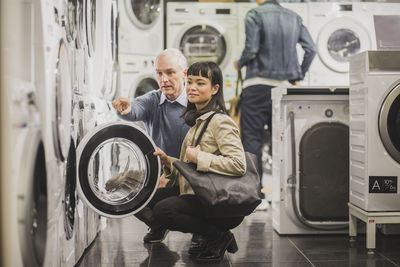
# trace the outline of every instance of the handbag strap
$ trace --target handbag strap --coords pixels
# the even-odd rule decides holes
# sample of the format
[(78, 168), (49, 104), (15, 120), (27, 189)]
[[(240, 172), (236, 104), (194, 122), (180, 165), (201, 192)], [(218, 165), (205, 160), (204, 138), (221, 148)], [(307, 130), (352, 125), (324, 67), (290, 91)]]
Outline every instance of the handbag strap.
[(209, 116), (206, 121), (205, 124), (202, 129), (199, 135), (195, 144), (195, 146), (196, 148), (198, 144), (199, 144), (202, 137), (205, 131), (208, 126), (208, 125), (212, 118), (217, 112), (215, 112)]
[(236, 71), (238, 72), (238, 76), (236, 82), (235, 96), (238, 96), (239, 94), (239, 86), (242, 90), (243, 86), (243, 83), (242, 74), (241, 70)]

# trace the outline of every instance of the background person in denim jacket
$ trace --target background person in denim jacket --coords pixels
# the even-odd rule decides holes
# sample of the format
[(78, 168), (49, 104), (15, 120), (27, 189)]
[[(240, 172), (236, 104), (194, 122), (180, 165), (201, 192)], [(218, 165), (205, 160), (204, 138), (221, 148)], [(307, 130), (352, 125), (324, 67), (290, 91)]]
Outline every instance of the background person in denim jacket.
[[(290, 84), (298, 85), (307, 72), (316, 53), (316, 46), (306, 28), (302, 23), (301, 17), (294, 12), (281, 6), (277, 1), (269, 0), (256, 0), (259, 6), (251, 10), (246, 14), (245, 23), (245, 32), (246, 36), (245, 47), (239, 60), (233, 63), (237, 71), (246, 65), (246, 74), (243, 86), (244, 90), (241, 95), (241, 121), (243, 146), (246, 151), (253, 153), (257, 156), (259, 173), (262, 178), (262, 150), (264, 139), (264, 125), (267, 123), (271, 132), (271, 115), (272, 111), (271, 96), (271, 88), (278, 86), (290, 86)], [(299, 63), (296, 47), (297, 43), (301, 45), (305, 52), (301, 65)]]

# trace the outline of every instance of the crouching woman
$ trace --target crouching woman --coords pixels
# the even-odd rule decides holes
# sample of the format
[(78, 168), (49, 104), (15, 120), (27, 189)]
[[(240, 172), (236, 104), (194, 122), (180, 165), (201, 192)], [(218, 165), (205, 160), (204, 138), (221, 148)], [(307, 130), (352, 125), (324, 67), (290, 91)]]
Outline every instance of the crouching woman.
[[(242, 176), (246, 171), (246, 164), (245, 155), (237, 126), (233, 120), (227, 115), (223, 95), (223, 78), (220, 68), (213, 62), (197, 62), (190, 66), (187, 72), (187, 84), (186, 89), (188, 104), (184, 116), (186, 123), (192, 126), (183, 141), (179, 160), (186, 162), (191, 162), (197, 165), (197, 170), (203, 172), (212, 172), (232, 176)], [(189, 252), (196, 262), (203, 263), (220, 262), (224, 257), (225, 251), (235, 253), (238, 249), (234, 235), (230, 230), (236, 227), (242, 222), (244, 217), (210, 217), (188, 182), (171, 163), (179, 159), (168, 157), (163, 151), (159, 150), (153, 154), (160, 156), (161, 161), (164, 165), (164, 171), (167, 179), (178, 180), (180, 189), (180, 195), (167, 198), (157, 203), (153, 210), (155, 218), (166, 228), (175, 231), (198, 234), (204, 239), (199, 243), (190, 247)], [(194, 146), (207, 119), (213, 115), (200, 141), (199, 146)]]

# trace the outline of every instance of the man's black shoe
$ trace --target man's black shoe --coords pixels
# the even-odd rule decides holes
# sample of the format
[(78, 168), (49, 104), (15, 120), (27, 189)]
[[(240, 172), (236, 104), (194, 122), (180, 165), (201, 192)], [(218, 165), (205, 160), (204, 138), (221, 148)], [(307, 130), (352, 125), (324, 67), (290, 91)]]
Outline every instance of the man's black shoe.
[(170, 230), (162, 228), (158, 228), (156, 229), (150, 229), (150, 231), (145, 235), (143, 239), (144, 243), (158, 243), (163, 241), (169, 231)]

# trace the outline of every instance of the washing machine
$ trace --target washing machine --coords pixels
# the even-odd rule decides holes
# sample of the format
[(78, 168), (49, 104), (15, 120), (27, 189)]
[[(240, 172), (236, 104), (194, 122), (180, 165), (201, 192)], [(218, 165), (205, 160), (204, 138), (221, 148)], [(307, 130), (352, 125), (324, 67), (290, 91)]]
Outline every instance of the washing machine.
[(376, 6), (374, 3), (314, 3), (309, 3), (309, 29), (313, 40), (317, 43), (318, 54), (314, 59), (310, 68), (310, 85), (338, 85), (349, 86), (349, 66), (348, 59), (350, 56), (376, 47), (372, 13)]
[(123, 55), (119, 57), (120, 63), (120, 74), (119, 93), (120, 97), (124, 97), (130, 99), (137, 97), (153, 90), (159, 89), (158, 83), (155, 77), (155, 57), (143, 56), (139, 56)]
[(46, 153), (46, 165), (52, 178), (49, 187), (53, 193), (51, 203), (54, 213), (49, 214), (49, 220), (57, 221), (58, 232), (57, 236), (58, 242), (59, 260), (62, 265), (71, 266), (75, 265), (75, 235), (74, 231), (75, 221), (75, 200), (76, 196), (74, 170), (70, 167), (74, 160), (75, 146), (73, 141), (71, 128), (72, 116), (73, 74), (73, 52), (75, 48), (76, 29), (72, 20), (74, 16), (76, 6), (69, 1), (41, 1), (41, 12), (35, 24), (40, 27), (36, 36), (35, 75), (35, 80), (38, 87), (38, 100), (42, 126), (44, 149)]
[(238, 55), (237, 45), (238, 41), (237, 36), (237, 18), (238, 12), (236, 3), (232, 3), (174, 2), (167, 2), (167, 25), (166, 29), (167, 33), (167, 47), (171, 47), (180, 49), (187, 59), (189, 65), (197, 61), (215, 61), (220, 67), (224, 76), (224, 97), (226, 102), (235, 96), (235, 85), (237, 78), (237, 72), (233, 66), (233, 62), (237, 59)]
[[(239, 54), (237, 54), (236, 59), (237, 61), (239, 59), (245, 45), (245, 18), (248, 11), (258, 6), (256, 2), (237, 2), (238, 8), (238, 44), (237, 51), (239, 51)], [(302, 18), (303, 24), (308, 30), (308, 3), (278, 2), (281, 6), (290, 10), (296, 13)], [(297, 45), (297, 53), (300, 65), (304, 55), (304, 51), (298, 43)], [(308, 85), (309, 83), (308, 71), (302, 82), (301, 81), (302, 85)]]
[(119, 0), (118, 2), (119, 14), (120, 15), (118, 33), (119, 53), (122, 54), (156, 56), (164, 50), (164, 0)]
[(34, 91), (17, 92), (22, 88), (32, 88), (33, 84), (24, 84), (19, 81), (14, 83), (10, 82), (8, 88), (14, 88), (14, 94), (10, 102), (12, 106), (10, 110), (11, 116), (10, 120), (8, 142), (9, 142), (10, 170), (6, 184), (2, 184), (2, 193), (7, 201), (8, 209), (2, 218), (6, 218), (6, 228), (3, 232), (3, 249), (5, 266), (56, 266), (60, 264), (59, 258), (58, 221), (50, 218), (57, 213), (50, 201), (61, 198), (50, 181), (50, 171), (46, 166), (46, 155), (44, 149), (42, 132), (41, 131), (39, 113), (35, 104), (35, 96)]
[(273, 182), (272, 211), (272, 220), (273, 228), (280, 234), (327, 234), (348, 233), (348, 220), (349, 160), (349, 103), (348, 88), (323, 87), (290, 87), (288, 88), (274, 88), (272, 92), (273, 110), (272, 149), (273, 166), (272, 170)]
[(1, 215), (2, 224), (1, 246), (3, 250), (1, 259), (3, 266), (60, 266), (57, 220), (51, 219), (56, 212), (53, 201), (59, 200), (59, 192), (54, 189), (58, 185), (57, 181), (52, 181), (51, 171), (46, 165), (48, 159), (44, 147), (44, 140), (38, 107), (39, 88), (35, 82), (35, 67), (38, 60), (36, 47), (40, 24), (36, 23), (40, 17), (40, 3), (29, 1), (9, 1), (2, 3), (1, 17), (14, 27), (2, 27), (2, 36), (8, 36), (7, 40), (2, 38), (1, 50), (2, 66), (8, 66), (2, 69), (1, 79), (2, 85), (2, 97), (2, 115), (2, 176), (1, 185), (2, 202)]
[(366, 51), (350, 58), (350, 177), (350, 202), (355, 205), (367, 211), (400, 211), (399, 173), (400, 169), (400, 154), (398, 120), (398, 113), (400, 105), (400, 51)]
[(110, 101), (114, 99), (116, 93), (117, 87), (118, 61), (117, 51), (118, 47), (117, 42), (117, 36), (118, 10), (116, 0), (106, 1), (86, 0), (84, 13), (86, 30), (86, 44), (83, 48), (86, 50), (84, 66), (87, 67), (88, 90), (90, 95)]

